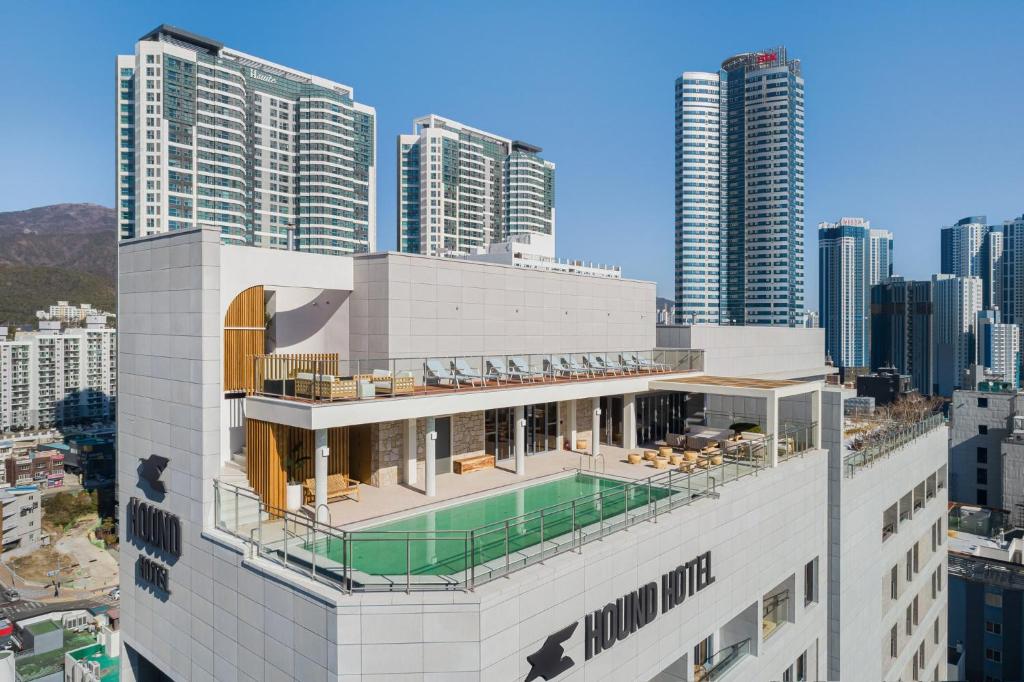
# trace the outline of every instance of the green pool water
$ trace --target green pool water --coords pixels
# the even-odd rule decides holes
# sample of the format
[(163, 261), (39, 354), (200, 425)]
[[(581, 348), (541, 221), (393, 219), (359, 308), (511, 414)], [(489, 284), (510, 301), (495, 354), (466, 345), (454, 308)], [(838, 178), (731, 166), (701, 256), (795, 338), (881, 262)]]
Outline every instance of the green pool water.
[[(351, 551), (353, 569), (372, 575), (404, 575), (408, 569), (413, 575), (446, 575), (461, 572), (469, 565), (478, 565), (505, 556), (506, 536), (505, 521), (509, 519), (508, 548), (513, 552), (536, 545), (541, 541), (541, 512), (543, 508), (543, 536), (546, 542), (571, 532), (574, 517), (572, 501), (576, 500), (575, 523), (577, 528), (589, 526), (623, 513), (627, 503), (630, 510), (648, 505), (650, 497), (658, 501), (669, 495), (668, 489), (643, 485), (626, 486), (620, 481), (578, 473), (567, 477), (454, 505), (371, 527), (352, 534)], [(340, 563), (347, 563), (341, 541), (331, 538), (308, 544), (306, 548)], [(467, 541), (471, 529), (475, 529), (473, 543)], [(406, 537), (411, 538), (407, 559)]]

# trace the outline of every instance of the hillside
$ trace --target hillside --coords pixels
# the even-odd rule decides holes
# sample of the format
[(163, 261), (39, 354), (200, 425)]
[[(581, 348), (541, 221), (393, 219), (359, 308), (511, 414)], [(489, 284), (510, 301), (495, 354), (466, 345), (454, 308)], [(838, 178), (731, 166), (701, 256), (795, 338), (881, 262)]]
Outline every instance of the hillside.
[(67, 300), (75, 303), (88, 302), (102, 309), (113, 311), (116, 304), (116, 239), (115, 216), (113, 209), (91, 204), (59, 204), (20, 211), (0, 213), (0, 323), (25, 324), (35, 322), (35, 311), (59, 300)]

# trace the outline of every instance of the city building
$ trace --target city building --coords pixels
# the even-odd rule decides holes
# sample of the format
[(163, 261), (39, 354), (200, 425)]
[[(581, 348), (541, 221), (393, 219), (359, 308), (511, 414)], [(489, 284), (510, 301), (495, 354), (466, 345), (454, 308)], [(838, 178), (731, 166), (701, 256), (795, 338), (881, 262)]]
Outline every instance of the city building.
[(984, 269), (982, 254), (985, 237), (989, 230), (986, 216), (970, 216), (961, 219), (951, 226), (943, 227), (940, 234), (940, 273), (954, 275), (958, 277), (975, 277), (982, 278)]
[(1002, 227), (1003, 245), (1002, 292), (1000, 306), (1003, 317), (1002, 321), (1024, 327), (1024, 290), (1024, 214), (1019, 217), (1004, 221)]
[(39, 320), (58, 321), (69, 324), (76, 325), (89, 321), (93, 324), (105, 324), (107, 318), (114, 318), (116, 314), (98, 310), (88, 303), (83, 303), (79, 305), (72, 305), (67, 301), (58, 301), (56, 305), (52, 305), (46, 310), (40, 310), (36, 312), (36, 316)]
[(0, 340), (0, 433), (111, 419), (115, 415), (116, 389), (116, 330), (97, 324), (90, 324), (83, 328), (60, 329), (59, 322), (41, 322), (38, 331), (18, 331), (13, 340)]
[(4, 461), (6, 481), (13, 486), (22, 486), (35, 485), (41, 489), (58, 488), (63, 486), (64, 472), (64, 456), (69, 447), (62, 443), (54, 443), (8, 458)]
[(949, 648), (957, 653), (963, 674), (954, 679), (977, 680), (1024, 680), (1024, 661), (1021, 654), (1024, 646), (1024, 567), (1021, 562), (1023, 529), (1019, 524), (1012, 525), (1002, 510), (982, 506), (954, 505), (949, 511), (949, 557), (948, 561), (949, 615)]
[[(1003, 491), (1024, 489), (1024, 471), (1013, 474), (1013, 469), (1006, 470), (1006, 462), (1013, 457), (1008, 449), (1016, 449), (1016, 444), (1008, 440), (1020, 425), (1018, 419), (1024, 415), (1024, 394), (1005, 384), (983, 380), (969, 390), (955, 390), (950, 408), (950, 499), (957, 502), (1009, 509)], [(1020, 477), (1013, 481), (1013, 475)]]
[[(655, 327), (655, 284), (412, 254), (382, 253), (343, 258), (224, 245), (214, 230), (194, 230), (120, 242), (121, 353), (118, 434), (122, 573), (137, 577), (121, 585), (122, 677), (139, 681), (153, 668), (182, 679), (240, 675), (275, 680), (431, 676), (497, 680), (550, 679), (825, 679), (833, 665), (847, 678), (884, 679), (934, 667), (934, 626), (945, 640), (942, 604), (922, 600), (912, 628), (890, 648), (890, 630), (943, 559), (922, 545), (894, 606), (882, 610), (889, 572), (945, 509), (945, 436), (930, 417), (895, 450), (862, 450), (833, 459), (824, 443), (845, 441), (841, 406), (827, 414), (822, 329), (707, 325)], [(204, 339), (200, 355), (175, 366), (152, 361), (169, 333), (164, 310), (175, 310), (174, 336)], [(894, 537), (885, 538), (885, 510), (908, 493), (913, 503)], [(829, 567), (837, 547), (851, 548), (860, 563), (840, 581)], [(849, 470), (850, 502), (831, 510), (829, 481)], [(835, 629), (859, 636), (833, 659), (829, 645)], [(836, 517), (851, 536), (830, 546)], [(197, 254), (187, 265), (173, 266), (177, 252)], [(864, 551), (873, 532), (879, 551)]]
[(450, 119), (431, 114), (414, 120), (412, 134), (398, 136), (398, 219), (397, 242), (402, 252), (436, 255), (487, 250), (490, 244), (522, 235), (537, 235), (543, 238), (536, 243), (548, 249), (540, 255), (554, 259), (555, 216), (554, 185), (555, 164), (541, 157), (542, 148), (470, 127)]
[(978, 312), (975, 357), (977, 364), (985, 368), (993, 380), (1006, 382), (1014, 388), (1020, 387), (1020, 368), (1021, 364), (1020, 343), (1020, 326), (1000, 322), (999, 309), (983, 311)]
[(981, 278), (976, 276), (964, 277), (947, 274), (939, 274), (932, 277), (933, 314), (932, 353), (932, 374), (935, 385), (933, 393), (944, 396), (951, 396), (954, 389), (961, 387), (961, 378), (965, 369), (976, 360), (975, 356), (978, 313), (982, 310), (983, 284)]
[(1003, 274), (1005, 266), (1005, 228), (1001, 226), (990, 226), (983, 243), (981, 256), (982, 264), (982, 278), (985, 283), (983, 306), (987, 309), (1003, 309)]
[(825, 331), (826, 351), (839, 368), (865, 368), (869, 365), (870, 343), (869, 301), (872, 271), (876, 269), (872, 260), (873, 254), (885, 253), (888, 260), (889, 249), (881, 247), (872, 236), (869, 222), (862, 218), (843, 218), (835, 223), (820, 222), (818, 232), (819, 254), (819, 302), (822, 326)]
[(722, 319), (721, 276), (723, 268), (721, 210), (722, 166), (721, 81), (718, 73), (700, 72), (684, 72), (675, 82), (675, 232), (676, 246), (675, 269), (675, 293), (678, 323), (717, 323)]
[(111, 609), (96, 619), (96, 642), (77, 649), (66, 651), (64, 658), (64, 682), (120, 682), (120, 652), (119, 609)]
[(31, 552), (47, 540), (47, 535), (43, 532), (41, 522), (40, 492), (38, 487), (33, 485), (6, 487), (0, 490), (0, 511), (3, 521), (0, 536), (4, 554), (17, 550), (21, 553)]
[(888, 405), (910, 394), (916, 390), (910, 376), (901, 374), (893, 367), (882, 367), (877, 372), (856, 377), (856, 389), (858, 397), (871, 397), (875, 406), (883, 406)]
[(893, 276), (893, 262), (894, 240), (893, 234), (890, 230), (876, 229), (870, 229), (869, 236), (870, 247), (868, 280), (871, 286), (884, 282)]
[(549, 255), (554, 253), (553, 236), (536, 233), (526, 233), (508, 237), (505, 241), (492, 242), (486, 247), (476, 247), (467, 253), (455, 251), (442, 254), (448, 257), (466, 260), (506, 265), (519, 268), (567, 273), (592, 277), (621, 278), (621, 270), (619, 266), (593, 263), (580, 260), (559, 259)]
[(204, 227), (218, 230), (226, 243), (305, 251), (336, 255), (376, 250), (376, 110), (354, 100), (353, 88), (224, 47), (220, 42), (163, 24), (138, 40), (134, 54), (116, 57), (116, 201), (119, 239)]
[(913, 387), (922, 395), (932, 395), (934, 388), (932, 354), (933, 350), (932, 335), (933, 314), (932, 285), (930, 281), (909, 281), (899, 277), (890, 277), (885, 282), (871, 286), (871, 304), (870, 367), (874, 370), (892, 366), (902, 375), (910, 375)]
[(676, 120), (675, 136), (676, 160), (675, 280), (678, 320), (795, 326), (803, 323), (804, 291), (804, 87), (799, 60), (789, 58), (784, 46), (769, 50), (735, 55), (724, 61), (719, 72), (684, 72), (675, 82)]
[[(763, 333), (754, 328), (721, 328), (745, 340), (741, 349), (656, 348), (654, 283), (578, 276), (421, 255), (388, 253), (342, 258), (223, 245), (214, 231), (197, 230), (122, 241), (119, 250), (122, 353), (118, 430), (122, 572), (140, 577), (122, 585), (123, 678), (136, 680), (147, 662), (174, 677), (235, 672), (281, 680), (409, 674), (521, 681), (533, 671), (554, 680), (567, 664), (589, 676), (637, 679), (701, 667), (722, 679), (822, 677), (826, 631), (827, 465), (818, 430), (824, 364), (820, 330), (770, 329), (798, 334), (766, 364)], [(382, 564), (339, 561), (337, 538), (359, 542), (366, 529), (410, 515), (436, 520), (415, 550), (386, 544), (366, 556)], [(465, 525), (485, 499), (511, 526), (509, 553), (484, 535), (450, 553), (443, 518)], [(175, 317), (175, 332), (212, 340), (202, 355), (175, 367), (150, 361), (162, 342), (163, 301), (190, 301)], [(639, 465), (620, 461), (672, 433), (693, 438), (709, 468), (666, 458)], [(306, 551), (282, 534), (280, 517), (267, 515), (270, 504), (317, 535)], [(176, 250), (199, 256), (176, 269), (174, 291), (152, 270), (175, 262)], [(618, 596), (626, 619), (638, 603), (645, 608), (630, 634), (611, 625)], [(290, 513), (288, 479), (303, 482), (309, 495)], [(530, 519), (545, 517), (544, 538), (518, 522), (520, 503)], [(748, 425), (753, 430), (721, 445), (721, 461), (709, 443)], [(238, 329), (244, 319), (272, 317), (266, 330)], [(169, 533), (151, 534), (145, 518), (158, 518)], [(172, 628), (176, 613), (191, 620), (191, 628)], [(734, 375), (710, 375), (708, 367), (733, 367)], [(541, 487), (541, 507), (523, 492)], [(157, 414), (145, 407), (154, 401), (168, 406)], [(171, 389), (184, 378), (195, 391)], [(771, 502), (750, 506), (769, 489)], [(760, 376), (740, 373), (760, 364)]]
[(947, 639), (945, 522), (947, 503), (946, 431), (941, 414), (920, 413), (896, 421), (879, 419), (857, 412), (844, 419), (845, 402), (852, 398), (852, 390), (828, 387), (823, 396), (824, 440), (829, 452), (829, 544), (828, 579), (829, 628), (827, 642), (828, 662), (825, 674), (807, 679), (850, 680), (946, 680)]

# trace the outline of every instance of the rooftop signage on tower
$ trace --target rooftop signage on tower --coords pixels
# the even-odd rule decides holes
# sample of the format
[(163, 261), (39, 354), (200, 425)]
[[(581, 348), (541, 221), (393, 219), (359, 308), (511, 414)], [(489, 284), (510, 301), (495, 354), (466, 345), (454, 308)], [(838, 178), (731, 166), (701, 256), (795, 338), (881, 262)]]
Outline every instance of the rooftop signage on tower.
[(778, 60), (777, 54), (773, 53), (766, 53), (757, 55), (757, 64), (765, 64), (772, 63)]

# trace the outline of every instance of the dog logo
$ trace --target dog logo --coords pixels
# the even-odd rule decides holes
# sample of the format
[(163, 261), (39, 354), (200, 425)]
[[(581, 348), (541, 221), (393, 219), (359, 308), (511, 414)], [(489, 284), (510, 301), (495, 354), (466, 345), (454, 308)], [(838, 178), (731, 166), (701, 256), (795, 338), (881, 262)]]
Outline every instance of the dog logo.
[(526, 658), (532, 667), (524, 682), (531, 682), (537, 678), (541, 678), (546, 681), (550, 680), (569, 669), (574, 665), (573, 659), (565, 655), (563, 643), (571, 637), (578, 626), (578, 621), (547, 637), (540, 649)]
[(162, 495), (166, 492), (164, 483), (160, 480), (163, 473), (169, 462), (167, 458), (153, 454), (146, 459), (140, 458), (139, 476), (141, 480), (146, 482), (150, 486), (152, 490)]

